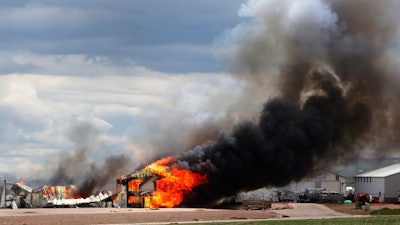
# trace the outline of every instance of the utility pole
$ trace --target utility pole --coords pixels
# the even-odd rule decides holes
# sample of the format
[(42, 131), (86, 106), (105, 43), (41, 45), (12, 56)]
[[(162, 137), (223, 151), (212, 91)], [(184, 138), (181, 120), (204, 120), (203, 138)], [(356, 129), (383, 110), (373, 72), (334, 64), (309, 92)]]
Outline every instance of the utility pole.
[(5, 197), (6, 199), (6, 179), (0, 179), (0, 208), (5, 208), (6, 206)]

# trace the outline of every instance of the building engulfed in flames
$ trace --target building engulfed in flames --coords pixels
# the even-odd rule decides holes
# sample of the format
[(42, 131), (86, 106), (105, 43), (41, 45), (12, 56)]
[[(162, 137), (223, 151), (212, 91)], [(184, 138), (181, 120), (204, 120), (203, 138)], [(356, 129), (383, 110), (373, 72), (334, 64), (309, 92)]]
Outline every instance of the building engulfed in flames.
[[(45, 185), (39, 188), (33, 188), (24, 184), (24, 182), (8, 183), (4, 180), (0, 183), (0, 208), (7, 207), (17, 208), (56, 207), (134, 207), (157, 208), (170, 208), (180, 206), (184, 199), (194, 188), (207, 182), (207, 175), (180, 168), (177, 163), (177, 159), (171, 157), (167, 157), (151, 164), (127, 176), (122, 176), (117, 179), (117, 190), (114, 194), (110, 191), (102, 191), (95, 195), (85, 196), (80, 196), (79, 187), (74, 185), (64, 186), (53, 186)], [(6, 184), (12, 187), (6, 189)]]
[(190, 192), (195, 187), (207, 182), (207, 178), (205, 174), (194, 173), (194, 172), (180, 168), (175, 164), (176, 160), (175, 158), (167, 157), (149, 165), (144, 168), (126, 176), (122, 176), (117, 179), (118, 193), (117, 204), (121, 207), (134, 207), (157, 208), (162, 207), (169, 208), (179, 206), (182, 202), (186, 194)]
[(120, 195), (117, 201), (118, 201), (119, 206), (124, 207), (151, 207), (151, 202), (152, 194), (156, 189), (156, 183), (160, 176), (151, 171), (146, 169), (142, 169), (133, 173), (129, 175), (120, 177), (117, 181), (117, 185), (120, 185), (119, 191)]

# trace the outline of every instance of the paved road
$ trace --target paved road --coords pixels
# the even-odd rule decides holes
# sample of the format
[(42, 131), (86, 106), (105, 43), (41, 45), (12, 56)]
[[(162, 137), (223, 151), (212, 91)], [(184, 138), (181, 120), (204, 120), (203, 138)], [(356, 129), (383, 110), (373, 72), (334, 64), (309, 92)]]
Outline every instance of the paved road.
[(273, 204), (272, 207), (271, 211), (272, 211), (281, 215), (285, 218), (289, 217), (290, 218), (326, 218), (345, 217), (349, 217), (349, 215), (337, 212), (325, 206), (320, 204), (308, 203), (290, 203), (287, 205), (293, 206), (293, 208), (287, 209), (276, 209), (279, 208), (285, 208), (283, 207), (287, 204)]

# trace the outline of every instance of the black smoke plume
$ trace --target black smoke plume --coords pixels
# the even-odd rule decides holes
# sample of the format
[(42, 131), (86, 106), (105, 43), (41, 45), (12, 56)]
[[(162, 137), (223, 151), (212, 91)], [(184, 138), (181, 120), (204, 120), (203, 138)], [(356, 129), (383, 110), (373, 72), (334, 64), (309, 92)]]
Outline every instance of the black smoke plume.
[(395, 148), (399, 146), (400, 102), (399, 80), (398, 53), (392, 49), (398, 46), (398, 28), (396, 16), (400, 9), (398, 1), (318, 0), (294, 1), (288, 0), (250, 1), (242, 6), (239, 15), (249, 18), (230, 32), (224, 40), (233, 40), (232, 45), (227, 44), (223, 54), (225, 64), (235, 75), (248, 82), (249, 89), (263, 91), (268, 89), (261, 80), (274, 77), (278, 78), (280, 97), (265, 102), (257, 122), (245, 121), (236, 125), (231, 133), (222, 132), (217, 140), (208, 142), (176, 157), (179, 167), (206, 174), (210, 182), (196, 188), (187, 195), (182, 205), (199, 206), (210, 206), (222, 197), (230, 196), (244, 190), (251, 190), (267, 186), (281, 186), (293, 181), (298, 181), (319, 168), (329, 166), (334, 163), (343, 163), (359, 154), (365, 147), (377, 149), (373, 154), (379, 155), (396, 152)]
[[(361, 103), (348, 104), (344, 98), (341, 88), (328, 80), (321, 83), (321, 95), (310, 96), (301, 108), (289, 98), (276, 98), (266, 103), (261, 113), (258, 125), (251, 122), (243, 122), (235, 127), (231, 134), (222, 133), (218, 140), (205, 144), (179, 156), (178, 165), (182, 168), (201, 173), (206, 173), (210, 183), (198, 188), (187, 196), (185, 204), (197, 206), (208, 205), (222, 197), (233, 195), (239, 191), (255, 189), (266, 186), (282, 186), (292, 181), (299, 181), (310, 173), (323, 161), (328, 157), (333, 160), (350, 147), (346, 144), (361, 135), (367, 130), (371, 117), (371, 113), (367, 106)], [(316, 76), (327, 76), (318, 72)]]

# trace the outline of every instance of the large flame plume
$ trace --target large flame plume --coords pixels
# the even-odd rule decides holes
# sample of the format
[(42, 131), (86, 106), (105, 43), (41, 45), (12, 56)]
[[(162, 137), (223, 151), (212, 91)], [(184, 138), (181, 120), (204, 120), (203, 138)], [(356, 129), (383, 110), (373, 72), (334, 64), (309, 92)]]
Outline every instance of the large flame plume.
[[(156, 190), (147, 199), (146, 203), (146, 207), (155, 207), (153, 208), (165, 207), (169, 208), (177, 206), (181, 204), (186, 194), (192, 191), (195, 187), (206, 183), (207, 179), (206, 174), (202, 174), (193, 172), (189, 170), (183, 169), (178, 167), (176, 163), (177, 159), (171, 157), (167, 157), (145, 167), (145, 170), (151, 171), (151, 172), (160, 176), (160, 177), (156, 182)], [(135, 191), (139, 190), (139, 186), (142, 182), (141, 178), (129, 182), (128, 187), (130, 191)]]

